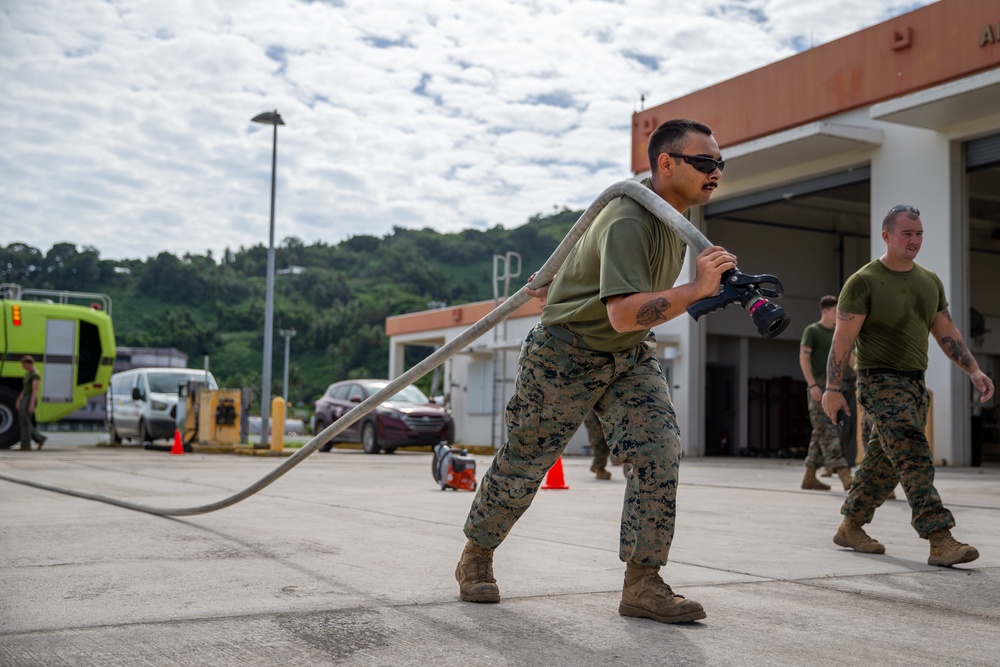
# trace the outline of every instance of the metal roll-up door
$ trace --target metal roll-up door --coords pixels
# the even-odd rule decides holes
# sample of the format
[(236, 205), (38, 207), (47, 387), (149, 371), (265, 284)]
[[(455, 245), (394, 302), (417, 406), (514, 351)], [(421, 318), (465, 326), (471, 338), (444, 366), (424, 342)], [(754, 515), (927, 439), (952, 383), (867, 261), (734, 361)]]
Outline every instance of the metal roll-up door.
[(990, 136), (966, 142), (966, 156), (965, 163), (966, 169), (971, 169), (997, 163), (1000, 163), (1000, 134)]
[(871, 168), (866, 165), (841, 172), (777, 187), (721, 201), (709, 203), (705, 207), (705, 217), (708, 218), (752, 207), (771, 203), (818, 192), (845, 185), (867, 181), (871, 179)]

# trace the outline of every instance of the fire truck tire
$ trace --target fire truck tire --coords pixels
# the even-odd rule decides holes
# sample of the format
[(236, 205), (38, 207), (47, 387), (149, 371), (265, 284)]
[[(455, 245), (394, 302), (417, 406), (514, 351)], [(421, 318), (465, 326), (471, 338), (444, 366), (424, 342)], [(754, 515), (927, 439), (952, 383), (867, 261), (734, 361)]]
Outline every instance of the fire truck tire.
[(20, 428), (15, 407), (16, 403), (17, 393), (11, 389), (6, 387), (0, 387), (0, 449), (7, 449), (19, 442), (20, 438)]

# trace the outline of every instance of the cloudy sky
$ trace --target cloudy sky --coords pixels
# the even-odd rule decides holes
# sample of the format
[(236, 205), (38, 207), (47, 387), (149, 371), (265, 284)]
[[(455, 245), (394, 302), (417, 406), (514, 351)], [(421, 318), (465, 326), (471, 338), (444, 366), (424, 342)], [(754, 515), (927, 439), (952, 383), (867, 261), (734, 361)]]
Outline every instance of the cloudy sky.
[(384, 235), (396, 226), (454, 231), (469, 227), (518, 226), (534, 214), (585, 206), (608, 185), (629, 176), (630, 122), (643, 94), (650, 107), (930, 3), (921, 0), (565, 0), (0, 0), (0, 123), (4, 137), (0, 160), (0, 246), (22, 241), (45, 251), (58, 241), (96, 247), (104, 258), (147, 258), (161, 251), (204, 254), (268, 243), (272, 127), (249, 122), (259, 112), (277, 109), (286, 123), (278, 135), (276, 245), (288, 237), (333, 244), (356, 234)]

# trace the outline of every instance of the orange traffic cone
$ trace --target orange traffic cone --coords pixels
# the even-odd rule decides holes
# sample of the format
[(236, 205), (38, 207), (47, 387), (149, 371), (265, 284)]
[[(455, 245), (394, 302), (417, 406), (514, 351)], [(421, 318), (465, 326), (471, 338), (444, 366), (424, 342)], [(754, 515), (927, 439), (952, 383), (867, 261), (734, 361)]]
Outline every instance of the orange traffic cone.
[(540, 489), (556, 490), (569, 489), (565, 482), (562, 464), (561, 455), (547, 473), (545, 481)]
[(181, 434), (179, 430), (175, 430), (173, 441), (173, 445), (170, 454), (173, 455), (183, 455), (184, 453), (183, 442), (182, 444)]

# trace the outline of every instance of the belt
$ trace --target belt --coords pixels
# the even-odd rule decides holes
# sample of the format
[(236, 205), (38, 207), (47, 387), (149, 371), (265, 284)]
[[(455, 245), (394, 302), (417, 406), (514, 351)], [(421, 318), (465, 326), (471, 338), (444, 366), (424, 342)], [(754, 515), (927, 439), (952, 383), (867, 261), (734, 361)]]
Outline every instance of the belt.
[(857, 371), (859, 376), (866, 377), (876, 375), (896, 375), (919, 381), (924, 380), (924, 371), (916, 370), (907, 371), (885, 368), (870, 368)]
[(553, 325), (547, 325), (545, 328), (552, 336), (564, 342), (580, 349), (596, 352), (603, 352), (592, 347), (583, 342), (581, 338), (573, 332), (561, 325), (555, 324)]

